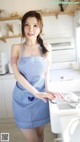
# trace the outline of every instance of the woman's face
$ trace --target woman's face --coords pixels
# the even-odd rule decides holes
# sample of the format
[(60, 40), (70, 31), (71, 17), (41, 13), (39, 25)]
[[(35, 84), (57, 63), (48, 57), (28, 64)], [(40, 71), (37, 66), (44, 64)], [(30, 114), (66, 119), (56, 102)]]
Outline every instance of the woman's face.
[(40, 32), (40, 27), (38, 22), (36, 18), (34, 17), (31, 17), (27, 18), (24, 28), (25, 35), (27, 39), (36, 39), (38, 35)]

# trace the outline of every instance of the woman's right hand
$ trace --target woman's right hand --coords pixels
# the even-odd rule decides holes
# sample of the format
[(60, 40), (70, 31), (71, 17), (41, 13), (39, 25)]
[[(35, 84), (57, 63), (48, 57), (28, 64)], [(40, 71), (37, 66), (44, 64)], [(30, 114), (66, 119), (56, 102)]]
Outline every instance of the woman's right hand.
[(53, 94), (45, 92), (37, 92), (36, 95), (36, 97), (44, 101), (45, 103), (48, 99), (51, 100), (55, 98), (55, 96)]

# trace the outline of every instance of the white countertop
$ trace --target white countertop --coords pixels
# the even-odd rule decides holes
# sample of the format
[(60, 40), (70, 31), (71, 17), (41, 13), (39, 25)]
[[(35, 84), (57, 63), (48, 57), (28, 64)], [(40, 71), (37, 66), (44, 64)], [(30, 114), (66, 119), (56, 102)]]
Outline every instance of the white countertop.
[(73, 69), (69, 68), (67, 69), (63, 69), (51, 70), (50, 72), (50, 76), (51, 82), (65, 80), (71, 80), (76, 79), (80, 79), (80, 71), (74, 71)]
[(3, 75), (0, 75), (0, 80), (5, 79), (14, 79), (14, 74), (7, 73)]

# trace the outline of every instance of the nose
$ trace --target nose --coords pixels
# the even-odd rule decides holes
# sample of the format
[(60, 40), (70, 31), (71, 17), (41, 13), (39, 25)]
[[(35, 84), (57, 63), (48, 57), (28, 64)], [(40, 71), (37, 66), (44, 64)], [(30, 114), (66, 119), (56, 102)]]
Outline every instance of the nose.
[(33, 31), (33, 26), (29, 26), (29, 31)]

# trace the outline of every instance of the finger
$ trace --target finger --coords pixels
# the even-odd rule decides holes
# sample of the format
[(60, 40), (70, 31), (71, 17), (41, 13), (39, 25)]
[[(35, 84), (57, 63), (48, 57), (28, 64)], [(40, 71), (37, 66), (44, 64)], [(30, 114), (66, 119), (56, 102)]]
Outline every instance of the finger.
[(57, 97), (57, 93), (52, 93), (52, 94), (54, 98)]
[(46, 103), (47, 103), (47, 99), (41, 99)]
[(58, 97), (63, 98), (63, 95), (60, 93), (56, 92), (55, 94), (54, 92), (54, 96)]
[(52, 100), (53, 99), (56, 97), (51, 93), (48, 93), (47, 96), (47, 98)]
[(53, 99), (57, 98), (56, 97), (56, 93), (53, 93), (52, 96)]
[(62, 98), (64, 98), (64, 95), (61, 93), (59, 93), (59, 96)]
[(52, 99), (50, 100), (54, 99), (55, 95), (54, 97), (52, 93), (46, 93), (46, 91), (43, 95), (43, 98), (47, 99), (45, 98), (50, 99)]

